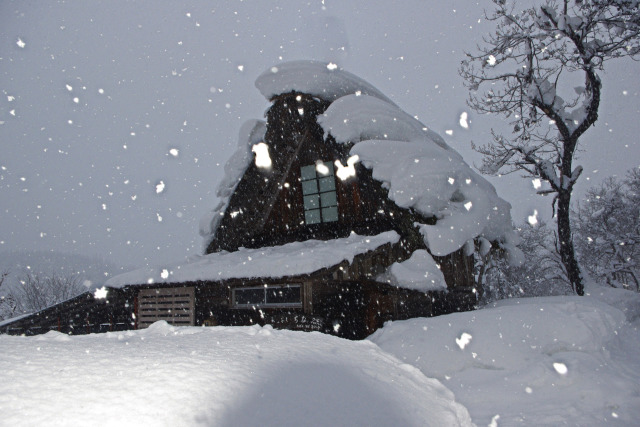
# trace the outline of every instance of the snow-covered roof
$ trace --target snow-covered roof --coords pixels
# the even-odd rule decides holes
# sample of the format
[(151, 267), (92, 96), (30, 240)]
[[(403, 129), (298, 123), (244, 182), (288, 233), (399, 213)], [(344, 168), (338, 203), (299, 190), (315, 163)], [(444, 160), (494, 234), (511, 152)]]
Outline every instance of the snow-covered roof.
[(253, 158), (252, 149), (253, 145), (257, 144), (263, 141), (266, 130), (266, 123), (261, 120), (252, 119), (245, 122), (241, 127), (238, 138), (238, 147), (236, 151), (224, 166), (225, 176), (219, 184), (216, 193), (219, 200), (218, 205), (201, 218), (199, 225), (199, 231), (201, 236), (205, 238), (206, 244), (214, 237), (217, 227), (221, 220), (228, 205), (230, 198)]
[(34, 313), (27, 313), (25, 314), (17, 315), (17, 316), (0, 321), (0, 327), (2, 327), (10, 324), (19, 320), (27, 317), (33, 314)]
[(502, 242), (509, 249), (513, 249), (517, 238), (512, 229), (509, 203), (500, 198), (491, 184), (471, 169), (464, 161), (461, 156), (446, 144), (442, 137), (417, 120), (398, 108), (375, 97), (363, 95), (348, 95), (334, 102), (318, 120), (326, 134), (330, 134), (340, 143), (355, 143), (350, 154), (357, 155), (364, 166), (372, 170), (373, 177), (389, 189), (389, 198), (402, 208), (411, 208), (427, 217), (436, 216), (436, 225), (417, 224), (432, 254), (443, 256), (460, 249), (466, 242), (479, 236)]
[(375, 97), (393, 105), (393, 102), (372, 85), (360, 78), (348, 72), (341, 69), (334, 64), (316, 61), (302, 60), (282, 63), (269, 68), (257, 78), (255, 85), (265, 98), (271, 100), (274, 96), (293, 91), (304, 93), (329, 101), (334, 101), (344, 96), (359, 93)]
[(325, 268), (333, 267), (344, 261), (352, 263), (355, 256), (366, 253), (386, 244), (396, 244), (401, 237), (394, 231), (388, 231), (375, 236), (361, 236), (353, 233), (348, 237), (326, 241), (314, 240), (289, 243), (279, 246), (251, 249), (242, 248), (234, 252), (220, 252), (194, 257), (186, 263), (154, 268), (145, 268), (115, 276), (104, 284), (109, 287), (120, 287), (133, 284), (168, 283), (198, 281), (212, 281), (239, 278), (276, 278), (309, 274)]
[[(318, 117), (318, 122), (325, 131), (325, 135), (332, 135), (338, 142), (354, 144), (350, 153), (358, 156), (363, 165), (372, 170), (373, 177), (389, 189), (389, 198), (402, 208), (413, 209), (426, 217), (436, 216), (438, 222), (434, 225), (416, 223), (432, 255), (444, 256), (461, 248), (477, 236), (498, 242), (510, 252), (511, 259), (517, 261), (521, 255), (515, 245), (519, 239), (513, 231), (509, 203), (499, 197), (491, 184), (471, 169), (459, 154), (449, 146), (441, 136), (398, 107), (378, 90), (363, 80), (331, 64), (314, 61), (292, 61), (274, 66), (262, 73), (256, 81), (256, 86), (266, 98), (294, 90), (333, 101), (324, 114)], [(225, 166), (226, 175), (217, 192), (222, 202), (200, 222), (200, 232), (207, 242), (211, 240), (228, 204), (229, 198), (251, 161), (250, 147), (263, 139), (265, 130), (264, 122), (250, 121), (241, 129), (238, 150)]]

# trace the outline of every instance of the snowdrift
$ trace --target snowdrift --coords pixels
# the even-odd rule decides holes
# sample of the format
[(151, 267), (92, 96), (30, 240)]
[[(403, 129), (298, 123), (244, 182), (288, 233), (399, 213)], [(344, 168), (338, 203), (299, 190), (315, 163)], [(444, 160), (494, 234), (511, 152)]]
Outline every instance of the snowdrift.
[[(274, 330), (270, 327), (173, 327), (161, 321), (145, 330), (69, 337), (55, 332), (35, 337), (0, 336), (0, 425), (135, 425), (298, 426), (302, 425), (441, 426), (472, 425), (511, 426), (604, 425), (637, 426), (640, 414), (640, 294), (597, 287), (586, 297), (556, 297), (509, 300), (478, 311), (389, 323), (366, 341), (355, 342), (321, 334)], [(608, 303), (621, 304), (621, 311)]]
[(640, 322), (629, 324), (623, 312), (600, 300), (619, 301), (626, 299), (627, 318), (637, 319), (640, 296), (631, 292), (601, 288), (594, 291), (599, 297), (557, 297), (531, 298), (501, 301), (491, 308), (427, 319), (415, 319), (387, 324), (369, 339), (403, 361), (419, 368), (426, 376), (438, 378), (455, 393), (457, 400), (466, 406), (477, 425), (488, 425), (494, 420), (498, 425), (575, 426), (618, 425), (635, 426), (640, 418)]
[(471, 422), (467, 410), (455, 402), (453, 394), (436, 380), (427, 378), (418, 370), (383, 352), (370, 341), (353, 342), (322, 334), (274, 330), (270, 327), (173, 327), (164, 322), (157, 322), (146, 330), (69, 337), (56, 332), (36, 337), (0, 336), (0, 398), (1, 426), (90, 425), (113, 426), (321, 426), (391, 425), (408, 426), (469, 426)]

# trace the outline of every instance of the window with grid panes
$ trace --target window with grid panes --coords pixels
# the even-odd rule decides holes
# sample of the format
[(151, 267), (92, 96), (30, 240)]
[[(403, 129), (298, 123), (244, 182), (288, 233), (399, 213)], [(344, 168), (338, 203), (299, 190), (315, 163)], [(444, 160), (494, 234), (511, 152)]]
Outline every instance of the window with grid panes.
[(320, 163), (313, 165), (305, 166), (301, 168), (301, 177), (304, 203), (305, 221), (307, 225), (315, 224), (325, 222), (334, 222), (338, 220), (338, 214), (334, 167), (332, 163)]
[(233, 306), (241, 308), (250, 308), (258, 306), (269, 307), (302, 307), (301, 290), (301, 285), (297, 284), (289, 284), (287, 285), (272, 285), (256, 287), (238, 288), (233, 289), (232, 293), (233, 297)]

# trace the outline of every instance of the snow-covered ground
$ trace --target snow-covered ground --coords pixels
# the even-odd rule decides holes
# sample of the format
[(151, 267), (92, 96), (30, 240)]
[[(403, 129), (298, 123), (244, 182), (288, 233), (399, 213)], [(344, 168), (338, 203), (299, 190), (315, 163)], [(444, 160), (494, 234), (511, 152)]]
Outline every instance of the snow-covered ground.
[(276, 426), (354, 425), (442, 426), (471, 424), (468, 412), (438, 380), (427, 378), (415, 367), (401, 362), (369, 341), (353, 342), (322, 334), (274, 330), (270, 327), (173, 327), (164, 322), (158, 322), (145, 330), (71, 337), (55, 332), (28, 338), (0, 336), (0, 373), (0, 424), (8, 426), (43, 425), (104, 426), (206, 425), (211, 426)]
[(427, 319), (416, 319), (388, 324), (369, 339), (404, 362), (417, 367), (428, 377), (437, 378), (455, 394), (456, 400), (466, 407), (476, 425), (580, 426), (621, 425), (640, 426), (640, 295), (627, 291), (593, 287), (590, 296), (527, 298), (501, 301), (490, 308)]
[(55, 332), (35, 337), (0, 336), (0, 426), (29, 425), (318, 425), (443, 426), (475, 424), (479, 426), (542, 425), (638, 425), (640, 414), (640, 296), (632, 292), (593, 288), (588, 297), (553, 297), (510, 300), (482, 310), (431, 318), (389, 323), (366, 341), (353, 342), (321, 334), (274, 330), (270, 327), (173, 327), (159, 321), (146, 330), (69, 337)]

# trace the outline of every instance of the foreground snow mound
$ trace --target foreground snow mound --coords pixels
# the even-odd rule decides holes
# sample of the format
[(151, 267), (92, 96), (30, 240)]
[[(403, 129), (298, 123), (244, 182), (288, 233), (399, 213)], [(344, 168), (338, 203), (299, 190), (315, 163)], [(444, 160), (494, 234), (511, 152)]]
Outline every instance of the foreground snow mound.
[(36, 337), (0, 336), (0, 409), (3, 425), (90, 425), (115, 426), (134, 425), (297, 426), (342, 425), (455, 426), (472, 425), (468, 413), (439, 381), (427, 378), (416, 368), (402, 363), (370, 342), (353, 342), (322, 334), (274, 330), (269, 327), (204, 328), (200, 327), (173, 327), (164, 322), (157, 322), (146, 330), (71, 337), (54, 332)]
[(629, 324), (621, 311), (597, 299), (588, 297), (550, 297), (502, 301), (492, 308), (427, 319), (416, 319), (390, 323), (369, 338), (380, 347), (404, 361), (418, 367), (426, 376), (438, 378), (454, 392), (457, 400), (466, 406), (477, 425), (488, 425), (493, 421), (500, 425), (576, 425), (587, 426), (609, 424), (630, 426), (636, 425), (640, 416), (640, 352), (638, 324)]
[(598, 299), (621, 310), (625, 315), (629, 322), (634, 322), (640, 320), (640, 293), (634, 292), (627, 290), (600, 285), (588, 279), (585, 284), (585, 294)]

